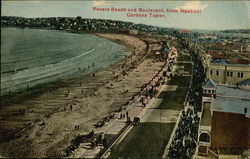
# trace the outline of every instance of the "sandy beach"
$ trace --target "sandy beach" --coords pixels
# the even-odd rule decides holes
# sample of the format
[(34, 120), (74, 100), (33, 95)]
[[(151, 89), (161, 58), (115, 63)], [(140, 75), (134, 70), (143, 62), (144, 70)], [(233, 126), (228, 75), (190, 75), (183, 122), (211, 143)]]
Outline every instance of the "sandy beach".
[[(70, 145), (72, 140), (79, 134), (86, 134), (90, 131), (95, 129), (94, 124), (107, 115), (114, 112), (119, 109), (127, 103), (140, 92), (142, 86), (150, 81), (161, 68), (164, 63), (157, 60), (155, 55), (146, 51), (146, 44), (140, 39), (132, 36), (117, 34), (95, 34), (98, 36), (117, 42), (126, 46), (125, 52), (128, 53), (126, 57), (118, 62), (104, 69), (81, 76), (70, 80), (66, 80), (57, 85), (51, 85), (43, 88), (35, 94), (33, 93), (20, 97), (7, 105), (3, 105), (0, 109), (0, 156), (7, 157), (60, 157), (65, 156), (65, 149)], [(159, 48), (159, 45), (153, 45), (151, 50)], [(79, 129), (75, 131), (75, 125), (79, 125)], [(20, 109), (25, 110), (25, 113), (20, 113)], [(142, 39), (150, 41), (151, 39)]]

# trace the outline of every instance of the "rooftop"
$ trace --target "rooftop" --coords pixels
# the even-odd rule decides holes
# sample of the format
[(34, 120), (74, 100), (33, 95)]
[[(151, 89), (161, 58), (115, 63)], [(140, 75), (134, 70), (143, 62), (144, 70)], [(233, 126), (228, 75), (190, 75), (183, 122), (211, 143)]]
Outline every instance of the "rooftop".
[(250, 99), (250, 91), (245, 89), (240, 89), (235, 87), (231, 87), (220, 85), (218, 85), (217, 88), (216, 92), (216, 96), (230, 97), (237, 98), (237, 97), (240, 98), (246, 98)]
[(241, 81), (237, 83), (239, 86), (250, 86), (250, 78), (249, 77), (248, 79)]
[(211, 63), (212, 64), (222, 65), (233, 66), (245, 67), (249, 67), (250, 65), (248, 64), (233, 64), (228, 62), (228, 60), (224, 59), (215, 59), (217, 60), (212, 60)]
[(229, 64), (229, 62), (225, 59), (215, 59), (217, 60), (212, 60), (211, 63), (216, 64), (221, 64), (226, 65), (224, 64)]
[(246, 108), (248, 109), (248, 113), (249, 115), (250, 107), (250, 99), (230, 98), (232, 97), (222, 97), (218, 96), (220, 97), (213, 98), (211, 104), (212, 110), (215, 111), (225, 112), (232, 113), (243, 114), (245, 115), (244, 109)]
[[(248, 116), (249, 118), (250, 116), (250, 90), (236, 88), (234, 87), (228, 87), (219, 85), (217, 86), (216, 97), (214, 98), (212, 98), (211, 105), (211, 109), (212, 111), (216, 111), (232, 113), (243, 114)], [(245, 112), (245, 109), (247, 109), (247, 112)]]
[(211, 79), (209, 79), (203, 83), (203, 87), (208, 87), (213, 88), (217, 86), (217, 84)]

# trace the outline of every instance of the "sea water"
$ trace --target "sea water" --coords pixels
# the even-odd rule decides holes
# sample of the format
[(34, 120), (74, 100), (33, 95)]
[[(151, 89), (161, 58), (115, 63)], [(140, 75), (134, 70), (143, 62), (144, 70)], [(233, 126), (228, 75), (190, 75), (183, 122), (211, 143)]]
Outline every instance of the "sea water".
[(1, 30), (1, 96), (9, 93), (23, 90), (39, 85), (53, 82), (65, 79), (69, 79), (83, 74), (109, 66), (124, 57), (124, 46), (118, 44), (91, 34), (79, 34), (62, 31), (53, 30), (33, 29), (3, 28)]

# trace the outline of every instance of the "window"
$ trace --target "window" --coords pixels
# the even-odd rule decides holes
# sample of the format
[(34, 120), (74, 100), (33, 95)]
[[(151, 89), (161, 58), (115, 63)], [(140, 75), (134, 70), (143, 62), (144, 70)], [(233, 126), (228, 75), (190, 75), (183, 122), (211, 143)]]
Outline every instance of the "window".
[(215, 90), (212, 90), (213, 95), (215, 92)]
[(234, 76), (233, 75), (233, 72), (230, 72), (230, 77)]
[(209, 91), (208, 89), (208, 93), (211, 93), (210, 89)]
[(213, 73), (212, 69), (211, 71), (210, 69), (210, 75), (214, 74)]
[(217, 69), (216, 73), (217, 77), (219, 75), (219, 71)]
[(244, 113), (247, 114), (247, 108), (244, 108)]
[(238, 72), (238, 78), (243, 78), (244, 76), (243, 72)]
[(229, 77), (230, 73), (231, 72), (227, 71), (227, 77)]
[(204, 93), (208, 92), (206, 90), (206, 89), (204, 89)]

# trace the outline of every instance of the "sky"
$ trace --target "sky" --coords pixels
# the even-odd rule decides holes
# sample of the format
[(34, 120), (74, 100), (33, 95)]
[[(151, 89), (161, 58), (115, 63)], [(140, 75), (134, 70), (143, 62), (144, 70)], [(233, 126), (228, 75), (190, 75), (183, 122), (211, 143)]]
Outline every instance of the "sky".
[[(1, 10), (1, 16), (6, 16), (38, 17), (73, 17), (80, 16), (84, 18), (109, 19), (127, 21), (163, 27), (168, 27), (192, 29), (218, 30), (233, 29), (250, 29), (250, 1), (149, 1), (109, 1), (101, 0), (99, 1), (2, 1)], [(127, 12), (107, 12), (93, 11), (93, 7), (102, 8), (127, 8), (135, 9), (133, 8), (168, 9), (179, 9), (181, 8), (186, 9), (201, 10), (201, 13), (164, 13), (165, 17), (163, 18), (156, 18), (146, 17), (148, 18), (127, 17)]]

